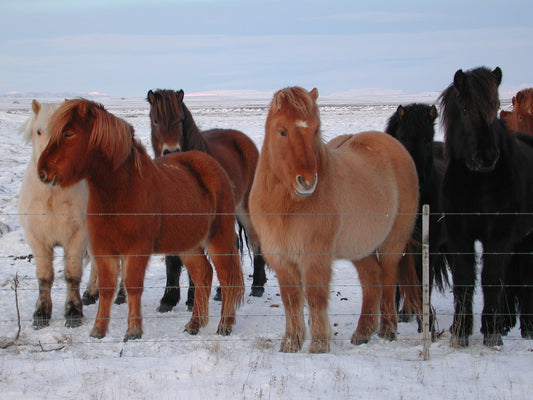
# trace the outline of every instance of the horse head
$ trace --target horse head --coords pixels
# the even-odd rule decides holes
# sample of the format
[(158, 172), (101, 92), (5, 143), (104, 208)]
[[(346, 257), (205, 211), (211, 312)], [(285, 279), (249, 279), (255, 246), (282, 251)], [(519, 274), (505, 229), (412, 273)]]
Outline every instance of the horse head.
[(498, 88), (502, 79), (502, 70), (498, 67), (491, 71), (484, 66), (464, 72), (460, 69), (455, 73), (453, 83), (441, 94), (441, 103), (443, 111), (443, 120), (446, 132), (446, 144), (449, 156), (461, 159), (469, 170), (476, 172), (486, 172), (491, 171), (495, 168), (500, 156), (500, 137), (493, 127), (497, 120), (497, 115), (500, 104), (498, 93)]
[(102, 105), (85, 99), (65, 100), (50, 117), (49, 126), (50, 140), (40, 156), (38, 164), (38, 171), (41, 181), (52, 186), (57, 185), (64, 187), (70, 186), (86, 178), (95, 165), (99, 163), (109, 163), (114, 170), (121, 165), (132, 152), (133, 128), (126, 122), (107, 112)]
[(184, 147), (183, 143), (184, 137), (184, 124), (186, 116), (183, 103), (184, 93), (183, 89), (178, 91), (157, 89), (156, 91), (149, 90), (147, 94), (147, 99), (150, 105), (151, 139), (155, 157), (178, 151), (183, 151)]
[(508, 111), (502, 110), (500, 113), (500, 118), (505, 120), (506, 125), (510, 131), (519, 131), (533, 134), (533, 115), (521, 111), (517, 109), (518, 110)]
[(409, 152), (414, 160), (419, 178), (420, 187), (424, 187), (424, 183), (432, 168), (433, 162), (433, 154), (434, 124), (437, 117), (437, 108), (433, 105), (429, 105), (416, 103), (405, 106), (400, 105), (394, 114), (390, 117), (385, 131), (399, 140)]
[(512, 99), (513, 111), (518, 111), (522, 113), (522, 114), (526, 114), (533, 115), (533, 88), (528, 88), (518, 91)]
[(320, 153), (324, 150), (320, 130), (320, 122), (319, 111), (316, 101), (318, 97), (318, 92), (316, 88), (310, 91), (297, 87), (292, 87), (276, 91), (267, 117), (265, 142), (270, 156), (269, 164), (276, 176), (282, 181), (294, 198), (300, 199), (312, 195), (316, 189), (319, 177), (319, 161)]
[(19, 131), (23, 136), (24, 141), (27, 143), (31, 142), (33, 150), (33, 157), (36, 163), (42, 152), (47, 145), (49, 141), (48, 122), (50, 117), (58, 107), (60, 103), (41, 103), (34, 99), (31, 104), (33, 113), (20, 128)]

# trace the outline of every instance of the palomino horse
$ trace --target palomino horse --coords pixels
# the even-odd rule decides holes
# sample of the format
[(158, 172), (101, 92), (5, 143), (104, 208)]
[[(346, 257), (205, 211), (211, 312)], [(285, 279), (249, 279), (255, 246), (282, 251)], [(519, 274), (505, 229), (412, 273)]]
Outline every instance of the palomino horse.
[[(147, 99), (150, 104), (151, 138), (155, 158), (170, 152), (196, 150), (205, 152), (213, 156), (221, 165), (229, 175), (235, 198), (237, 222), (243, 228), (254, 255), (254, 268), (251, 296), (261, 297), (264, 292), (264, 285), (266, 281), (265, 266), (263, 258), (260, 254), (259, 241), (250, 220), (248, 205), (249, 194), (258, 160), (259, 153), (253, 141), (246, 135), (240, 131), (229, 129), (213, 129), (201, 132), (197, 126), (190, 111), (183, 102), (184, 94), (183, 90), (176, 91), (159, 89), (154, 91), (148, 90)], [(167, 283), (164, 295), (160, 302), (159, 311), (169, 311), (179, 302), (179, 275), (182, 265), (179, 257), (167, 256), (166, 260), (167, 268)], [(191, 305), (193, 301), (194, 291), (190, 288), (187, 304)]]
[(498, 88), (502, 80), (502, 70), (498, 67), (492, 71), (484, 66), (467, 71), (457, 70), (452, 82), (440, 96), (448, 164), (443, 180), (443, 205), (447, 235), (448, 259), (453, 278), (455, 306), (454, 320), (451, 329), (453, 346), (468, 346), (473, 327), (473, 298), (476, 279), (477, 264), (474, 245), (476, 241), (481, 242), (483, 250), (481, 277), (484, 305), (481, 317), (481, 330), (484, 344), (488, 346), (503, 345), (502, 337), (516, 324), (516, 313), (520, 312), (521, 333), (524, 338), (533, 339), (533, 275), (531, 251), (533, 247), (533, 206), (531, 202), (533, 195), (533, 147), (527, 143), (531, 135), (523, 134), (510, 134), (497, 114), (500, 105)]
[[(367, 132), (339, 137), (324, 145), (320, 131), (320, 118), (317, 103), (318, 91), (292, 87), (275, 92), (266, 121), (265, 137), (250, 197), (250, 208), (253, 223), (259, 235), (264, 256), (277, 275), (286, 316), (286, 329), (280, 351), (295, 352), (301, 350), (305, 334), (304, 310), (304, 293), (309, 309), (311, 338), (310, 353), (329, 352), (330, 327), (327, 312), (332, 263), (334, 259), (350, 259), (357, 269), (363, 292), (363, 304), (358, 326), (352, 337), (352, 344), (366, 343), (377, 329), (381, 311), (380, 337), (395, 339), (397, 324), (395, 301), (396, 286), (400, 277), (410, 295), (410, 299), (417, 301), (417, 282), (413, 264), (400, 263), (408, 257), (401, 257), (413, 230), (418, 204), (418, 179), (412, 158), (399, 141), (384, 133)], [(409, 272), (410, 281), (406, 283), (404, 272)]]
[(54, 279), (53, 259), (55, 246), (63, 246), (65, 264), (64, 273), (68, 288), (65, 309), (66, 327), (76, 327), (81, 325), (83, 314), (79, 288), (82, 275), (82, 269), (88, 245), (88, 234), (85, 214), (87, 205), (88, 191), (86, 182), (79, 182), (67, 188), (51, 187), (42, 183), (38, 177), (36, 165), (41, 154), (49, 141), (48, 120), (59, 104), (42, 104), (33, 99), (32, 104), (33, 115), (21, 126), (20, 130), (26, 142), (32, 142), (33, 150), (21, 186), (18, 205), (21, 223), (34, 256), (39, 287), (39, 296), (33, 318), (33, 327), (38, 328), (48, 326), (52, 311), (51, 291)]
[(170, 155), (153, 161), (134, 135), (133, 127), (123, 120), (107, 112), (102, 105), (83, 99), (77, 99), (64, 102), (50, 119), (50, 142), (41, 155), (38, 165), (38, 172), (42, 182), (67, 188), (85, 178), (88, 182), (89, 194), (87, 217), (91, 249), (96, 261), (100, 296), (98, 311), (91, 336), (98, 338), (104, 337), (108, 327), (111, 307), (121, 263), (128, 300), (128, 327), (124, 340), (141, 338), (142, 334), (141, 297), (146, 266), (152, 253), (178, 254), (186, 261), (197, 288), (196, 300), (191, 319), (184, 329), (194, 335), (208, 322), (208, 305), (213, 271), (204, 251), (206, 249), (216, 269), (222, 288), (222, 310), (217, 332), (223, 335), (229, 334), (235, 321), (236, 306), (242, 302), (244, 286), (236, 244), (234, 202), (227, 174), (213, 158), (201, 152), (190, 152)]

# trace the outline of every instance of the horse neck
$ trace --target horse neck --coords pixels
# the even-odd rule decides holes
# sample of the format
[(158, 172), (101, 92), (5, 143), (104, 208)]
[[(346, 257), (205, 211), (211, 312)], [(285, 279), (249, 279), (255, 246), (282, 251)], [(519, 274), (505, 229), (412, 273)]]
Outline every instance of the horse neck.
[(183, 111), (185, 115), (183, 123), (183, 151), (196, 150), (205, 152), (210, 154), (208, 143), (204, 136), (202, 134), (195, 122), (190, 111), (185, 104), (182, 104)]
[(138, 144), (132, 144), (132, 150), (122, 165), (114, 169), (111, 162), (102, 155), (97, 153), (93, 155), (89, 155), (90, 159), (95, 161), (88, 164), (87, 181), (89, 187), (90, 197), (93, 201), (93, 205), (98, 204), (113, 208), (118, 204), (122, 208), (129, 203), (130, 198), (129, 193), (133, 196), (138, 194), (134, 192), (140, 187), (134, 183), (143, 177), (143, 171), (153, 164), (152, 159), (147, 155), (145, 151), (141, 151), (137, 148)]

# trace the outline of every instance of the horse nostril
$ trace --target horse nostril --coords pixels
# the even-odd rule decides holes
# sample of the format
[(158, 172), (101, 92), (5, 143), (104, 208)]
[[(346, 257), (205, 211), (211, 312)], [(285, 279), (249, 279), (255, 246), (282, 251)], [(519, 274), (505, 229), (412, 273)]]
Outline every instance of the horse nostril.
[(40, 174), (40, 179), (43, 183), (44, 181), (45, 183), (46, 175), (44, 171), (41, 171)]
[(163, 152), (163, 155), (166, 155), (172, 153), (167, 149), (166, 148)]
[(300, 174), (299, 176), (298, 174), (297, 179), (297, 183), (303, 188), (309, 187), (308, 186), (308, 185)]

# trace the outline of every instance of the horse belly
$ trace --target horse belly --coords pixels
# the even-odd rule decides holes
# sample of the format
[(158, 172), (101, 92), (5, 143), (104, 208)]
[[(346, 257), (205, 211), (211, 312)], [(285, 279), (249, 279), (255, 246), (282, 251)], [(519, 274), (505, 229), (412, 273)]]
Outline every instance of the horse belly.
[(167, 254), (175, 254), (200, 247), (205, 246), (208, 236), (210, 228), (210, 218), (206, 216), (182, 216), (178, 217), (170, 217), (166, 218), (162, 221), (162, 225), (160, 233), (154, 243), (154, 253)]

